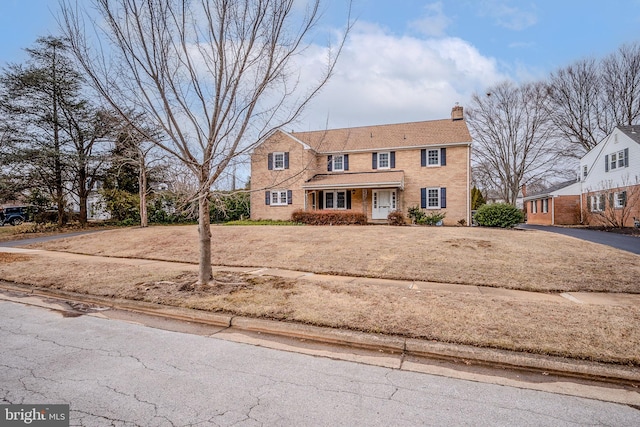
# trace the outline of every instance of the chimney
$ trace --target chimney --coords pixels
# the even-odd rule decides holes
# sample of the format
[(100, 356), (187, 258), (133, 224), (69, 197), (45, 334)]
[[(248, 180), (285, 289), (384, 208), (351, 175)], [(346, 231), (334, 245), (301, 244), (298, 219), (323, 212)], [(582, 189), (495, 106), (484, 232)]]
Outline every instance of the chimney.
[(458, 103), (456, 103), (456, 105), (452, 108), (451, 117), (453, 121), (462, 120), (463, 120), (463, 107), (458, 105)]

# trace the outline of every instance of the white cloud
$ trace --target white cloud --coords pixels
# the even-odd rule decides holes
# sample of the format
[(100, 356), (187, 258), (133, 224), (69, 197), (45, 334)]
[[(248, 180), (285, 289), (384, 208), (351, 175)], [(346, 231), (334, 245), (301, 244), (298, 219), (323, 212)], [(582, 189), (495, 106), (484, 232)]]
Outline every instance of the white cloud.
[(481, 16), (488, 16), (493, 17), (497, 25), (513, 30), (519, 31), (535, 25), (538, 19), (535, 5), (531, 4), (529, 9), (520, 8), (511, 6), (509, 0), (486, 0), (481, 2), (479, 6), (481, 10), (480, 12)]
[[(458, 38), (449, 37), (434, 39), (394, 35), (373, 24), (359, 23), (351, 34), (340, 59), (334, 77), (315, 100), (301, 119), (297, 130), (308, 130), (321, 129), (327, 126), (333, 128), (448, 118), (452, 108), (457, 101), (464, 106), (474, 91), (480, 91), (506, 77), (498, 73), (496, 61), (492, 58), (483, 57), (478, 50), (467, 42)], [(318, 46), (308, 50), (300, 65), (302, 72), (301, 81), (311, 81), (326, 57), (326, 51)]]
[(437, 2), (435, 3), (429, 4), (424, 7), (426, 13), (424, 17), (409, 23), (409, 27), (427, 36), (441, 37), (445, 35), (445, 31), (451, 22), (451, 20), (444, 14), (442, 2)]

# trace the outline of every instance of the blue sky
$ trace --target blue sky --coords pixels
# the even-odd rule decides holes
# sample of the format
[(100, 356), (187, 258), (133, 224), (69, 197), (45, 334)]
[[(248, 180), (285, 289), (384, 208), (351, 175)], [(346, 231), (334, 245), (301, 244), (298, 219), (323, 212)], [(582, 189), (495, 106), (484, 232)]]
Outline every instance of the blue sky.
[[(354, 0), (354, 13), (359, 19), (346, 46), (335, 76), (297, 125), (300, 130), (328, 127), (354, 126), (446, 118), (456, 102), (466, 106), (473, 92), (483, 92), (487, 87), (504, 79), (519, 81), (545, 78), (549, 72), (585, 57), (601, 57), (615, 51), (623, 43), (640, 41), (640, 0), (443, 0), (439, 1), (409, 0)], [(24, 60), (23, 48), (31, 46), (37, 37), (58, 32), (53, 14), (57, 8), (57, 0), (0, 0), (0, 65)], [(325, 25), (338, 27), (344, 19), (344, 0), (328, 0)], [(309, 50), (300, 65), (303, 78), (313, 76), (312, 69), (324, 54), (321, 46)]]

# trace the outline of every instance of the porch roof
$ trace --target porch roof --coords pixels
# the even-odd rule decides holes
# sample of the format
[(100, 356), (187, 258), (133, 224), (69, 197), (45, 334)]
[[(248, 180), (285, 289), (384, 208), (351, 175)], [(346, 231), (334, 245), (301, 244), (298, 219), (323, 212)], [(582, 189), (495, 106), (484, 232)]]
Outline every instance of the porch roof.
[(404, 171), (378, 171), (374, 172), (351, 173), (329, 174), (319, 174), (306, 181), (301, 187), (306, 190), (317, 190), (343, 188), (348, 188), (352, 189), (357, 188), (404, 188)]

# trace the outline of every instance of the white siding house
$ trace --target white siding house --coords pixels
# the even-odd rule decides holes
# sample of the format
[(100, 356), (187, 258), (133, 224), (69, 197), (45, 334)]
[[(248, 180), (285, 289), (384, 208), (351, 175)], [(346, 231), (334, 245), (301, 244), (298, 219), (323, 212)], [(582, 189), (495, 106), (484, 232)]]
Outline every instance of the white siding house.
[(582, 158), (580, 162), (580, 172), (582, 222), (592, 225), (603, 225), (616, 226), (620, 225), (633, 226), (633, 217), (640, 217), (640, 125), (636, 126), (618, 126), (605, 138)]

